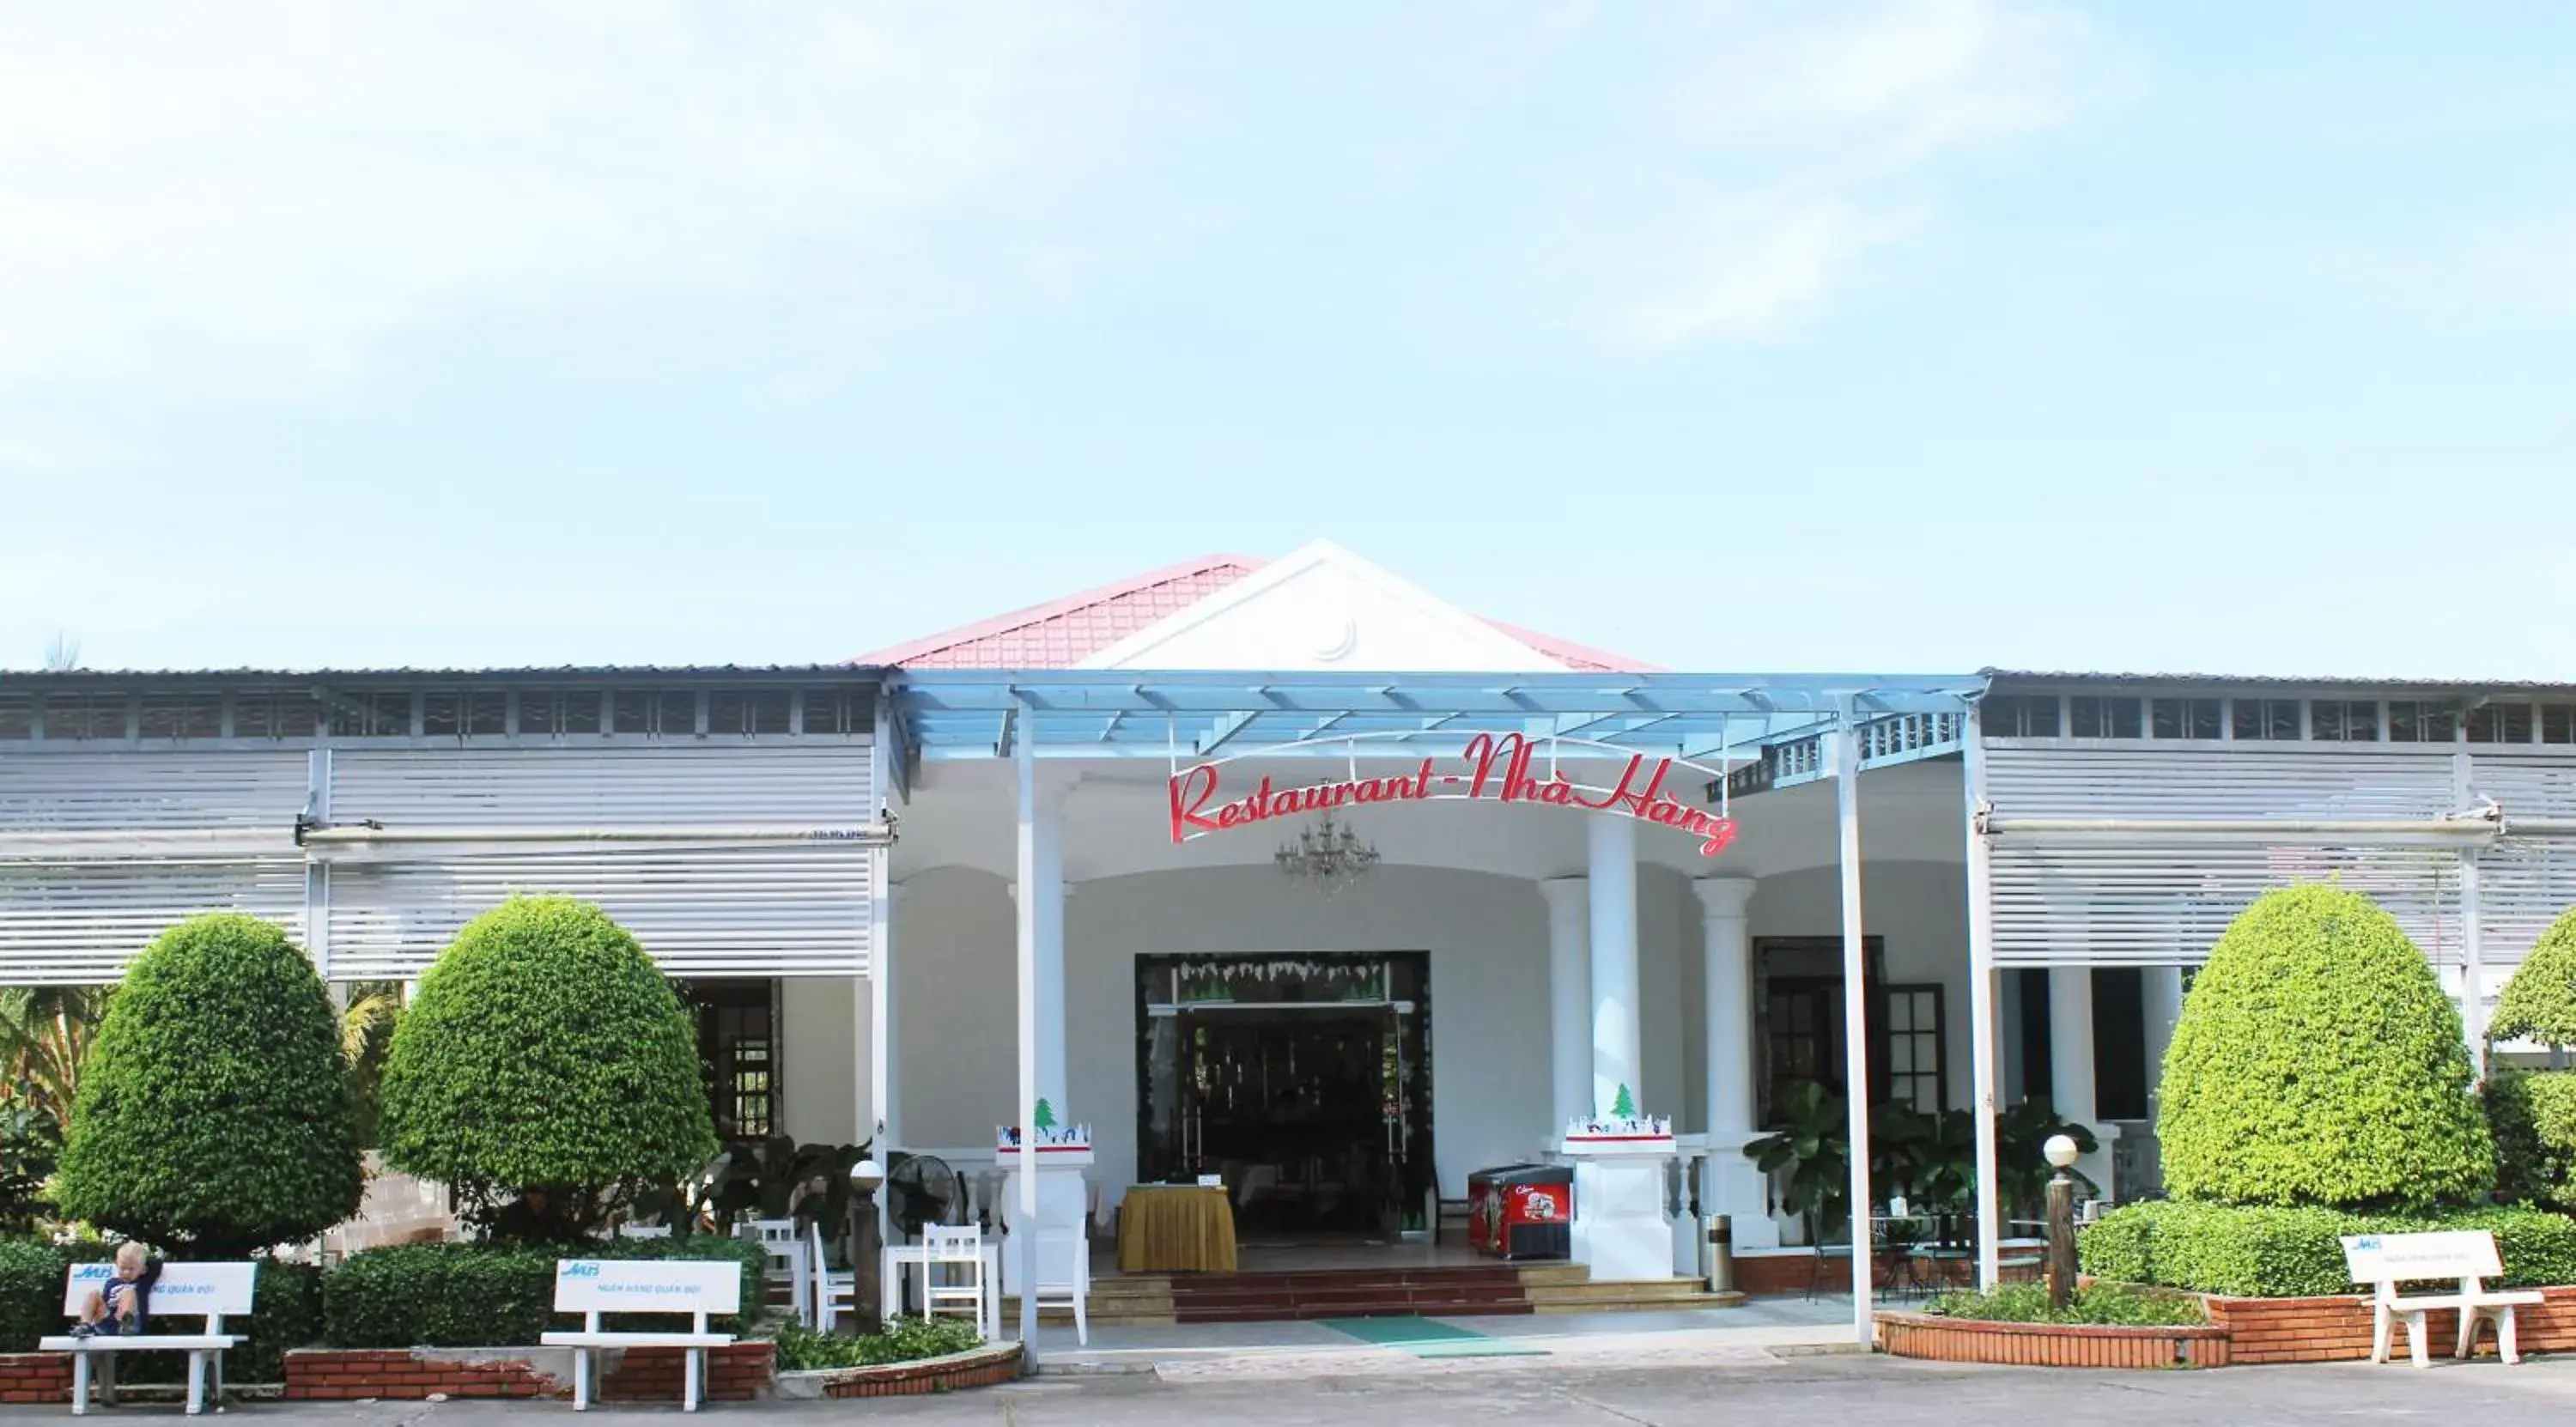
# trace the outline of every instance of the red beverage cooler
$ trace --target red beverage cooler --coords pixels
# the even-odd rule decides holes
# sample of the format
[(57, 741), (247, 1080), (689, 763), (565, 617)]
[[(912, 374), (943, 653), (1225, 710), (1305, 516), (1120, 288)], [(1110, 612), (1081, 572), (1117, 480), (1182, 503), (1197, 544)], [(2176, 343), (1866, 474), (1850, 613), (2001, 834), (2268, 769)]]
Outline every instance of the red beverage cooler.
[(1568, 1166), (1525, 1164), (1485, 1169), (1471, 1174), (1468, 1181), (1470, 1242), (1479, 1253), (1509, 1260), (1570, 1258), (1573, 1211), (1573, 1169)]

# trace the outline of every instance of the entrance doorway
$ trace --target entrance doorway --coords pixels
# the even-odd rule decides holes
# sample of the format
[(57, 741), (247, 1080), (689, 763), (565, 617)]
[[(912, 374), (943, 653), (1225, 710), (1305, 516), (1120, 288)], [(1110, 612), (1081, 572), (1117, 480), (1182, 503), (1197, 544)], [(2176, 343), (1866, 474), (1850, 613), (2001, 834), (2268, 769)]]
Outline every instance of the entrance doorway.
[(1423, 1226), (1432, 1177), (1428, 956), (1418, 953), (1139, 958), (1139, 1178), (1149, 1183), (1219, 1175), (1235, 1202), (1239, 1231), (1249, 1237), (1382, 1236)]

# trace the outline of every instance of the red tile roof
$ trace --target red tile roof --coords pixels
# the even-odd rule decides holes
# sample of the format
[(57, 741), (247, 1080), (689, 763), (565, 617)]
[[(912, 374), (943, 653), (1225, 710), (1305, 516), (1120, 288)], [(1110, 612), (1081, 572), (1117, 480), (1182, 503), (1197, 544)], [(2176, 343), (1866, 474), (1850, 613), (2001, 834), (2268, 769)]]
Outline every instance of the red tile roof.
[[(1217, 553), (863, 655), (855, 663), (925, 668), (1062, 670), (1214, 594), (1263, 567), (1261, 558)], [(1574, 669), (1593, 672), (1655, 672), (1653, 665), (1488, 619), (1498, 631)]]

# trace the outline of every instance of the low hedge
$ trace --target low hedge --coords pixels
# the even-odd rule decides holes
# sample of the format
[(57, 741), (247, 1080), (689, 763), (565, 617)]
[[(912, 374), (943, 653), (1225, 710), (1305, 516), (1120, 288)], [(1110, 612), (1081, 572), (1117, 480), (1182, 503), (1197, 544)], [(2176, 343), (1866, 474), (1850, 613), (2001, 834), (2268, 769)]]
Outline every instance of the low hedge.
[(2496, 1236), (2508, 1286), (2576, 1285), (2576, 1219), (2528, 1208), (2498, 1207), (2420, 1215), (2366, 1215), (2316, 1208), (2237, 1206), (2173, 1200), (2141, 1202), (2115, 1209), (2084, 1230), (2078, 1240), (2079, 1261), (2085, 1273), (2098, 1278), (2231, 1296), (2292, 1297), (2354, 1294), (2339, 1240), (2347, 1234), (2486, 1229)]
[(74, 1258), (70, 1251), (50, 1243), (25, 1240), (0, 1241), (0, 1352), (33, 1352), (38, 1337), (63, 1331), (66, 1321), (60, 1311), (68, 1269)]
[[(325, 1273), (322, 1282), (323, 1341), (344, 1348), (530, 1346), (549, 1328), (579, 1326), (569, 1315), (559, 1321), (551, 1308), (556, 1261), (567, 1252), (543, 1246), (494, 1246), (474, 1242), (387, 1246), (354, 1254)], [(766, 1256), (758, 1244), (700, 1235), (686, 1240), (621, 1240), (579, 1246), (579, 1256), (609, 1259), (731, 1259), (743, 1265), (745, 1304), (759, 1310)], [(740, 1320), (718, 1320), (730, 1332)]]
[[(251, 1318), (228, 1320), (227, 1329), (245, 1335), (245, 1342), (227, 1355), (227, 1379), (245, 1383), (282, 1383), (284, 1351), (316, 1342), (321, 1336), (321, 1271), (309, 1264), (260, 1262)], [(73, 1263), (101, 1261), (111, 1256), (112, 1247), (99, 1242), (63, 1247), (44, 1241), (0, 1240), (0, 1352), (31, 1352), (40, 1337), (65, 1331), (69, 1321), (61, 1311), (67, 1272)], [(153, 1355), (135, 1360), (122, 1370), (124, 1380), (137, 1383), (177, 1381), (184, 1377), (184, 1360)], [(200, 1319), (155, 1315), (153, 1333), (195, 1332)]]
[(2000, 1284), (1988, 1291), (1961, 1290), (1942, 1294), (1928, 1308), (1933, 1315), (1977, 1321), (2112, 1326), (2199, 1326), (2207, 1321), (2198, 1298), (2122, 1284), (2093, 1282), (2079, 1288), (2063, 1311), (2052, 1307), (2046, 1286), (2034, 1283)]
[(959, 1319), (900, 1318), (888, 1323), (879, 1335), (848, 1337), (814, 1331), (791, 1323), (780, 1328), (776, 1342), (776, 1365), (780, 1371), (825, 1370), (910, 1362), (965, 1352), (983, 1344), (975, 1324)]

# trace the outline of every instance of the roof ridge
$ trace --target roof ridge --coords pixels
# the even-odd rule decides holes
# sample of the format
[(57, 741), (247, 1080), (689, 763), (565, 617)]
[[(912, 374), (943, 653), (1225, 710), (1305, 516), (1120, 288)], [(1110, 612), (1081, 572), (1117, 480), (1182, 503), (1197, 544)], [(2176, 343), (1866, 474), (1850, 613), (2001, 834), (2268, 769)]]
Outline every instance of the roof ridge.
[(901, 665), (953, 647), (1035, 625), (1117, 598), (1234, 565), (1249, 573), (1269, 563), (1261, 558), (1220, 552), (1173, 564), (860, 655), (850, 662), (865, 665)]

